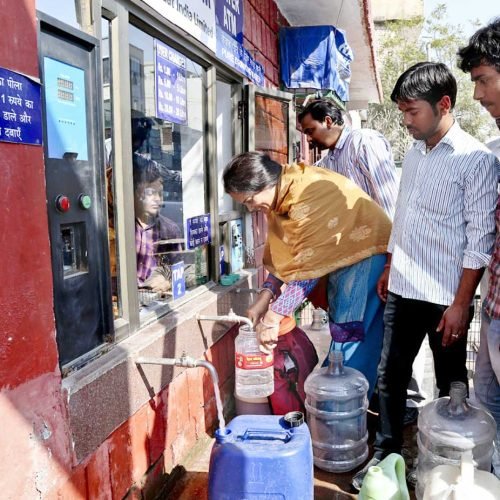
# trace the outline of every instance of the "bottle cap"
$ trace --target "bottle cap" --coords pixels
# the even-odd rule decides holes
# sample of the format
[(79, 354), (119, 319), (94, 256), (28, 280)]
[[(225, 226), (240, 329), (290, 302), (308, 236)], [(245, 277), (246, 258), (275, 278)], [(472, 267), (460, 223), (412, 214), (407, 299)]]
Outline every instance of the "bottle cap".
[(292, 428), (294, 427), (298, 427), (304, 423), (304, 416), (302, 412), (297, 411), (293, 411), (284, 415), (284, 420), (288, 426)]

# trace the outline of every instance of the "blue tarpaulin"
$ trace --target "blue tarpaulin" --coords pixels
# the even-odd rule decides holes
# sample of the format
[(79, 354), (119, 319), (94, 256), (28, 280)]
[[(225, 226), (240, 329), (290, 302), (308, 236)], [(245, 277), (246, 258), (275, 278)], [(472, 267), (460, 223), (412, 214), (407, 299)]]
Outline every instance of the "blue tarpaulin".
[(280, 54), (281, 78), (284, 85), (289, 89), (300, 88), (308, 88), (320, 90), (334, 90), (343, 101), (349, 101), (350, 64), (353, 59), (353, 53), (347, 42), (344, 32), (332, 26), (308, 26), (306, 27), (289, 27), (280, 29)]

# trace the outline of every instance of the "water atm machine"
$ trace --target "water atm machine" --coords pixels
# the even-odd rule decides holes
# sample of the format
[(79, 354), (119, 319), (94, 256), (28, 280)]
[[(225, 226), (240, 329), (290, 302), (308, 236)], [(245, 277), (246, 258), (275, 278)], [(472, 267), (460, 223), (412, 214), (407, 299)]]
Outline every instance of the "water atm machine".
[(44, 120), (44, 145), (47, 204), (53, 274), (54, 302), (58, 347), (61, 367), (92, 351), (111, 337), (113, 325), (110, 288), (105, 187), (105, 171), (101, 121), (100, 70), (99, 42), (94, 38), (39, 13), (39, 54)]

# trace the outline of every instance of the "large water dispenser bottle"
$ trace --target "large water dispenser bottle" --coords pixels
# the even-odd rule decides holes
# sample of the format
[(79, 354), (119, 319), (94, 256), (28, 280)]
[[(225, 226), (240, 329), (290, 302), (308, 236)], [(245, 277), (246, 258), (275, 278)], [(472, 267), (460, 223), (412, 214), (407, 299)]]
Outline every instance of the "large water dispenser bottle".
[(496, 425), (494, 419), (489, 413), (470, 404), (466, 401), (467, 391), (466, 385), (461, 382), (452, 382), (450, 389), (449, 397), (443, 397), (429, 403), (421, 410), (418, 421), (418, 458), (416, 495), (418, 499), (422, 499), (426, 485), (430, 478), (430, 472), (436, 467), (442, 465), (460, 466), (463, 453), (471, 451), (475, 467), (485, 471), (490, 472), (493, 449), (493, 440), (496, 434)]
[(313, 443), (314, 464), (318, 467), (329, 472), (345, 472), (353, 469), (365, 461), (368, 455), (367, 410), (368, 406), (367, 393), (369, 385), (363, 374), (357, 370), (343, 365), (343, 354), (337, 350), (329, 353), (329, 366), (318, 370), (310, 374), (305, 383), (307, 419)]
[(235, 341), (235, 395), (239, 398), (250, 399), (266, 397), (272, 394), (274, 390), (274, 359), (273, 354), (265, 354), (260, 351), (256, 332), (247, 325), (242, 325), (239, 330), (239, 333)]

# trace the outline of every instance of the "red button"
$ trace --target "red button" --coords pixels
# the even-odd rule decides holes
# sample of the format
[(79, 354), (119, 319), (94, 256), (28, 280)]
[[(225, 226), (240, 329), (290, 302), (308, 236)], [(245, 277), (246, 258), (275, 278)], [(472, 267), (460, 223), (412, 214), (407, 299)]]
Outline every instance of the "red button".
[(64, 213), (68, 211), (69, 210), (71, 205), (68, 197), (64, 195), (58, 195), (56, 198), (55, 202), (56, 208), (57, 210)]

